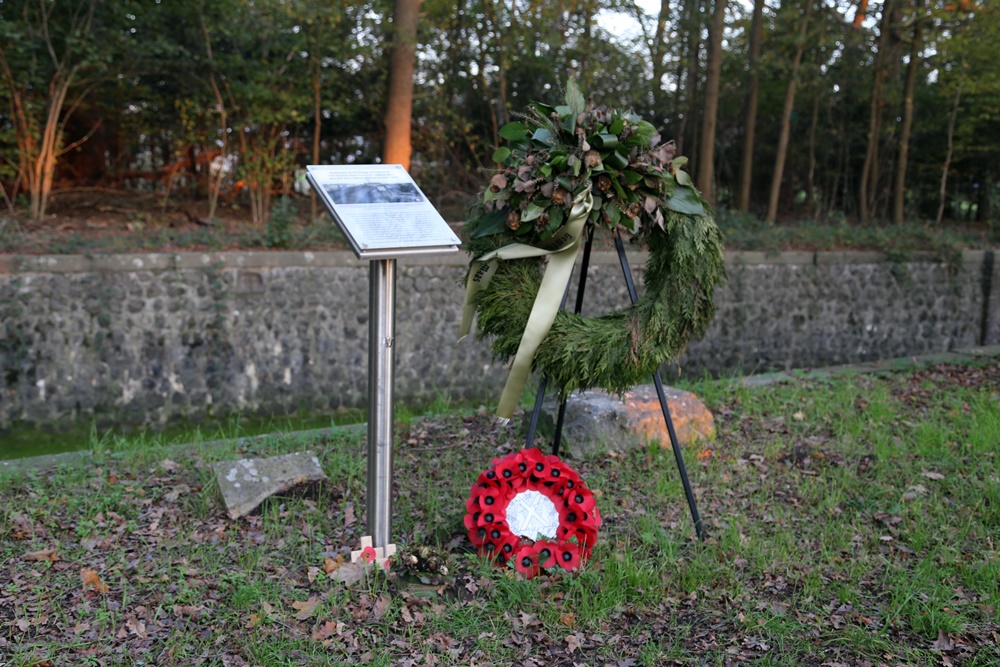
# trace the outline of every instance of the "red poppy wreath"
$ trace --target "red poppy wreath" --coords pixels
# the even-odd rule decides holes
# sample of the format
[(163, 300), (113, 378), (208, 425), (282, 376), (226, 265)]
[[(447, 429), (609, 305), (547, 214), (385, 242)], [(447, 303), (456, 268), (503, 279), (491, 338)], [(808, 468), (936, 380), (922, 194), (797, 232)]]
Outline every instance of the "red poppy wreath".
[(529, 448), (493, 461), (491, 467), (480, 474), (466, 503), (467, 513), (463, 520), (470, 539), (482, 555), (493, 560), (498, 565), (513, 563), (518, 571), (530, 579), (542, 570), (557, 567), (574, 570), (588, 557), (597, 538), (597, 528), (603, 523), (593, 494), (575, 471), (554, 455), (545, 456), (538, 448)]

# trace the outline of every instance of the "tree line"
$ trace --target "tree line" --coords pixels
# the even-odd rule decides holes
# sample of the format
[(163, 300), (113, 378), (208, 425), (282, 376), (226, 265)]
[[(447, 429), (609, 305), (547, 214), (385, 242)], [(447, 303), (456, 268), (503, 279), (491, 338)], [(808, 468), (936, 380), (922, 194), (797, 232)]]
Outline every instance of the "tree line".
[(992, 221), (1000, 163), (1000, 9), (982, 0), (664, 0), (652, 10), (631, 0), (211, 0), (0, 0), (0, 194), (9, 210), (20, 206), (33, 220), (43, 217), (53, 188), (106, 186), (134, 188), (202, 199), (211, 217), (221, 197), (237, 197), (248, 204), (255, 222), (267, 220), (273, 194), (293, 191), (297, 170), (309, 163), (408, 162), (420, 186), (439, 204), (466, 204), (487, 180), (500, 129), (531, 101), (559, 101), (567, 78), (574, 75), (596, 103), (633, 109), (675, 141), (703, 193), (715, 206), (772, 221), (790, 218), (869, 223), (910, 219)]

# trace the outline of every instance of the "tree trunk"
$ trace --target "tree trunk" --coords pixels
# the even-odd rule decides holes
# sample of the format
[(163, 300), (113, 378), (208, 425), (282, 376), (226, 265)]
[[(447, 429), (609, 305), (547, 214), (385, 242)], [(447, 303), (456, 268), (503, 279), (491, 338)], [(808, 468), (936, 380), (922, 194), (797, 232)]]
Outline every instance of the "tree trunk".
[(869, 0), (858, 0), (858, 8), (854, 16), (852, 24), (852, 30), (857, 31), (860, 29), (866, 15), (869, 2)]
[(385, 128), (385, 139), (382, 161), (387, 164), (400, 164), (409, 170), (412, 151), (411, 134), (413, 90), (413, 78), (416, 54), (416, 38), (419, 10), (422, 0), (395, 0), (393, 19), (394, 24), (392, 53), (390, 57), (386, 112), (384, 120)]
[[(213, 178), (210, 159), (205, 166), (208, 185), (208, 205), (207, 222), (212, 223), (217, 206), (222, 181), (225, 171), (223, 167), (227, 158), (228, 144), (228, 116), (225, 102), (218, 84), (215, 72), (216, 66), (211, 45), (211, 39), (204, 16), (204, 1), (200, 7), (199, 18), (209, 64), (209, 82), (216, 100), (220, 116), (220, 168)], [(241, 142), (244, 136), (240, 132)]]
[(819, 203), (820, 199), (816, 196), (815, 172), (816, 168), (816, 135), (818, 127), (820, 99), (820, 92), (818, 87), (813, 90), (813, 104), (811, 120), (808, 138), (808, 153), (807, 200), (809, 207), (809, 213), (810, 217), (816, 217), (819, 211)]
[[(23, 9), (24, 17), (38, 22), (32, 27), (42, 39), (45, 49), (36, 57), (51, 59), (52, 74), (48, 82), (48, 93), (43, 100), (32, 100), (41, 90), (33, 90), (13, 72), (5, 50), (0, 44), (0, 70), (8, 85), (10, 107), (18, 149), (17, 181), (23, 183), (29, 194), (31, 220), (38, 221), (45, 215), (58, 157), (91, 136), (67, 148), (62, 147), (62, 138), (66, 122), (89, 90), (84, 90), (75, 102), (67, 106), (67, 98), (72, 87), (78, 84), (77, 77), (82, 63), (76, 61), (79, 57), (75, 49), (90, 40), (96, 6), (95, 0), (91, 0), (78, 7), (66, 29), (64, 43), (60, 47), (52, 38), (52, 3), (36, 4), (36, 13)], [(43, 116), (38, 118), (32, 108), (44, 108)]]
[(710, 204), (715, 205), (714, 178), (714, 154), (722, 53), (722, 38), (725, 25), (725, 11), (729, 0), (715, 0), (714, 12), (709, 32), (709, 45), (706, 86), (700, 149), (698, 163), (698, 188)]
[(873, 194), (877, 186), (879, 169), (879, 152), (881, 133), (884, 83), (887, 75), (888, 63), (887, 49), (889, 36), (891, 31), (891, 21), (894, 0), (885, 0), (882, 15), (871, 98), (867, 149), (859, 186), (859, 216), (863, 224), (869, 222), (874, 214)]
[[(319, 37), (314, 31), (311, 36), (317, 38), (310, 43), (311, 75), (311, 81), (313, 93), (313, 109), (314, 115), (312, 153), (312, 164), (316, 165), (320, 164), (322, 117), (322, 103), (321, 92), (322, 88), (321, 69), (321, 64), (319, 56)], [(316, 221), (319, 215), (318, 206), (318, 197), (314, 188), (310, 188), (310, 221)]]
[(653, 92), (654, 110), (657, 121), (663, 121), (666, 117), (666, 96), (663, 86), (663, 78), (666, 71), (666, 60), (667, 42), (665, 38), (666, 32), (666, 26), (669, 16), (670, 2), (666, 0), (661, 0), (661, 4), (656, 28), (651, 46), (650, 53), (652, 61), (652, 77), (651, 88)]
[(804, 16), (799, 24), (798, 42), (794, 56), (787, 86), (780, 128), (779, 139), (771, 185), (767, 213), (764, 221), (771, 223), (775, 222), (784, 167), (790, 135), (790, 123), (797, 87), (799, 70), (803, 53), (806, 45), (806, 35), (812, 8), (812, 0), (805, 0)]
[(701, 0), (688, 0), (688, 6), (690, 10), (687, 23), (688, 27), (687, 49), (685, 55), (687, 59), (685, 90), (687, 110), (682, 117), (676, 139), (678, 144), (677, 153), (683, 155), (685, 150), (688, 126), (691, 122), (691, 138), (690, 145), (693, 151), (697, 144), (697, 124), (693, 122), (697, 118), (698, 102), (699, 72), (701, 41), (701, 29), (702, 21)]
[(993, 215), (993, 202), (992, 193), (994, 180), (993, 173), (989, 168), (982, 175), (980, 179), (977, 204), (976, 217), (976, 221), (980, 223), (991, 223)]
[(947, 146), (945, 160), (942, 166), (942, 171), (939, 192), (939, 205), (936, 218), (936, 225), (942, 224), (947, 195), (946, 190), (948, 173), (952, 157), (954, 145), (954, 132), (960, 101), (962, 86), (962, 81), (959, 81), (956, 91), (949, 120), (947, 131)]
[(758, 106), (758, 100), (760, 65), (760, 43), (762, 36), (762, 14), (765, 0), (755, 0), (754, 5), (749, 46), (749, 87), (746, 99), (746, 116), (742, 157), (740, 171), (738, 196), (736, 206), (737, 210), (745, 213), (749, 210), (750, 200), (755, 135)]
[(908, 162), (909, 143), (912, 131), (914, 103), (914, 93), (922, 46), (921, 18), (919, 14), (922, 8), (922, 0), (917, 0), (915, 4), (913, 38), (904, 91), (904, 107), (899, 142), (899, 151), (895, 179), (892, 219), (894, 224), (902, 224), (904, 220), (905, 204), (906, 174)]

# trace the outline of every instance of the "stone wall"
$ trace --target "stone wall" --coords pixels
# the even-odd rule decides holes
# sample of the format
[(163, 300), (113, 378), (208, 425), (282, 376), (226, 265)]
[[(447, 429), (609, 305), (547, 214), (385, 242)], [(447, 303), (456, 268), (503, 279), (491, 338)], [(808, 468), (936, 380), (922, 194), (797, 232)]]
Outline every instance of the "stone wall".
[[(367, 397), (368, 265), (348, 253), (276, 252), (227, 252), (98, 256), (0, 257), (0, 429), (16, 421), (44, 424), (87, 422), (161, 423), (178, 418), (198, 420), (239, 411), (270, 414), (298, 411), (327, 411), (342, 406), (364, 406)], [(717, 292), (718, 316), (704, 339), (692, 345), (679, 361), (684, 374), (755, 372), (873, 360), (1000, 342), (1000, 269), (990, 252), (969, 251), (958, 268), (927, 257), (901, 264), (871, 253), (728, 253), (729, 282)], [(464, 255), (398, 260), (395, 397), (401, 402), (418, 403), (436, 398), (496, 400), (505, 377), (504, 369), (492, 363), (486, 343), (471, 339), (456, 343), (463, 293)], [(629, 303), (615, 253), (594, 253), (584, 314), (597, 315)], [(638, 280), (642, 276), (642, 253), (629, 256)]]

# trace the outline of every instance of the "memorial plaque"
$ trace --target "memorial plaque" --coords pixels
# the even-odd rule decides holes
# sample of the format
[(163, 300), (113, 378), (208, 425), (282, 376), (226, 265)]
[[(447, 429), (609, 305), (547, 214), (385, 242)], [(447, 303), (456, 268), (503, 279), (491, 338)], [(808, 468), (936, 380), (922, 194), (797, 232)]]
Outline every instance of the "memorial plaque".
[(357, 256), (364, 259), (386, 259), (418, 254), (448, 253), (457, 251), (460, 240), (401, 165), (311, 165), (307, 167), (308, 180), (323, 202), (328, 211), (346, 236)]

